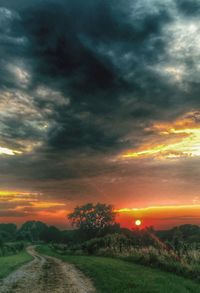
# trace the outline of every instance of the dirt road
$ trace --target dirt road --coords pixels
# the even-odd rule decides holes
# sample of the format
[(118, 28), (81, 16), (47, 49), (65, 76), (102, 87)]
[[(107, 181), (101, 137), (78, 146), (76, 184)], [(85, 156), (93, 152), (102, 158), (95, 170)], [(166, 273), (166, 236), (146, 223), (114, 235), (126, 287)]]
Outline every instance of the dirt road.
[(7, 277), (0, 285), (0, 293), (94, 293), (95, 290), (90, 280), (79, 271), (71, 264), (67, 264), (55, 258), (41, 255), (35, 251), (34, 247), (29, 247), (28, 251), (34, 258), (34, 260), (28, 264), (25, 265)]

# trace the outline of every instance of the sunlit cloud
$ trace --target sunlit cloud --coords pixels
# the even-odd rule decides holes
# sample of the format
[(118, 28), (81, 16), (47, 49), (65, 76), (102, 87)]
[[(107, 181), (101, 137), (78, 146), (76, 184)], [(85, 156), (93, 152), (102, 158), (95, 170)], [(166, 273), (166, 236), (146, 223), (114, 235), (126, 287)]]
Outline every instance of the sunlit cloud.
[(184, 78), (185, 77), (187, 72), (187, 68), (182, 64), (172, 64), (174, 65), (166, 64), (161, 64), (156, 67), (156, 71), (162, 76), (165, 78), (168, 77), (171, 82), (182, 82)]
[(53, 202), (45, 201), (47, 202), (42, 201), (38, 202), (31, 202), (33, 201), (30, 202), (32, 207), (35, 208), (46, 209), (55, 207), (54, 208), (62, 207), (66, 205), (63, 203), (57, 202)]
[(70, 104), (70, 99), (68, 97), (64, 97), (61, 92), (48, 88), (44, 86), (39, 86), (36, 90), (36, 94), (40, 99), (49, 103), (53, 102), (54, 103), (58, 105), (61, 105), (66, 106)]
[(3, 203), (7, 202), (7, 203), (12, 205), (17, 206), (22, 204), (23, 205), (26, 203), (31, 203), (38, 202), (39, 199), (42, 195), (42, 193), (32, 192), (8, 191), (1, 190), (0, 193), (0, 205)]
[[(1, 141), (6, 145), (15, 145), (15, 151), (12, 147), (2, 148), (0, 152), (9, 155), (31, 152), (35, 149), (41, 146), (42, 142), (48, 131), (51, 126), (51, 122), (48, 116), (52, 113), (49, 113), (49, 108), (47, 107), (43, 110), (38, 108), (33, 96), (29, 94), (22, 90), (14, 90), (2, 89), (0, 92), (0, 110), (1, 120), (0, 129)], [(12, 140), (13, 128), (17, 124), (18, 128), (15, 132), (15, 140)]]
[(31, 192), (7, 191), (2, 190), (0, 193), (0, 218), (5, 217), (5, 209), (6, 211), (7, 219), (12, 218), (19, 217), (45, 217), (46, 215), (55, 214), (55, 219), (61, 214), (67, 213), (65, 209), (66, 204), (60, 201), (46, 199), (43, 193)]
[(3, 147), (0, 147), (0, 155), (5, 155), (12, 156), (21, 154), (23, 152), (15, 150)]
[(191, 205), (178, 205), (160, 206), (153, 206), (141, 208), (124, 208), (116, 210), (116, 212), (121, 213), (138, 213), (149, 214), (153, 213), (155, 215), (163, 211), (175, 211), (173, 210), (179, 211), (191, 209), (192, 210), (200, 210), (200, 205), (198, 204), (195, 204)]
[(200, 156), (200, 122), (199, 117), (200, 113), (197, 111), (193, 112), (190, 112), (181, 117), (173, 122), (169, 123), (158, 123), (154, 125), (148, 129), (154, 132), (154, 136), (146, 143), (142, 145), (138, 148), (132, 151), (128, 151), (128, 152), (122, 155), (122, 158), (155, 158), (159, 159), (187, 157), (195, 157)]
[(181, 19), (178, 17), (176, 17), (176, 20), (167, 26), (166, 31), (169, 36), (171, 41), (168, 44), (168, 49), (171, 56), (174, 54), (180, 59), (184, 59), (186, 57), (191, 56), (195, 57), (199, 56), (200, 42), (198, 36), (198, 35), (200, 31), (200, 22), (199, 20), (187, 19)]
[(11, 31), (11, 23), (14, 19), (18, 19), (20, 18), (17, 12), (15, 11), (11, 11), (11, 10), (4, 7), (0, 7), (0, 25), (1, 29), (5, 34), (9, 34)]
[(0, 198), (3, 197), (29, 197), (35, 195), (33, 196), (38, 196), (42, 195), (42, 193), (32, 192), (15, 191), (5, 190), (0, 190)]
[(24, 68), (21, 66), (13, 64), (8, 64), (7, 67), (8, 70), (13, 76), (16, 80), (17, 83), (23, 87), (25, 87), (30, 83), (31, 77), (30, 73)]

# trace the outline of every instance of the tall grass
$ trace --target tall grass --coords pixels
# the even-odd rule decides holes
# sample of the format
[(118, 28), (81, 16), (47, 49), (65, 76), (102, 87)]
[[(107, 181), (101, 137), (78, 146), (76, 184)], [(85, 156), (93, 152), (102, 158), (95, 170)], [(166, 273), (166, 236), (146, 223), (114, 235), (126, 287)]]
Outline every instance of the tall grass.
[(72, 245), (52, 245), (52, 248), (58, 253), (64, 255), (91, 255), (104, 256), (118, 258), (122, 259), (126, 261), (144, 265), (166, 271), (175, 273), (175, 274), (193, 279), (200, 281), (200, 251), (196, 245), (187, 245), (184, 243), (180, 243), (178, 249), (174, 249), (172, 245), (169, 250), (165, 245), (160, 246), (156, 244), (154, 245), (149, 245), (145, 246), (141, 245), (135, 245), (128, 240), (122, 235), (117, 234), (113, 234), (100, 238), (96, 238), (86, 242), (80, 244)]
[(179, 254), (179, 258), (177, 258), (177, 254), (175, 253), (164, 250), (165, 249), (161, 250), (153, 247), (142, 248), (132, 249), (132, 251), (122, 253), (115, 256), (125, 260), (131, 262), (137, 263), (156, 268), (158, 268), (165, 271), (172, 272), (178, 275), (194, 279), (200, 281), (200, 255), (199, 251), (195, 250), (188, 251), (187, 254)]
[(23, 242), (14, 242), (12, 243), (0, 243), (0, 257), (13, 255), (17, 254), (22, 251), (24, 250), (25, 246)]

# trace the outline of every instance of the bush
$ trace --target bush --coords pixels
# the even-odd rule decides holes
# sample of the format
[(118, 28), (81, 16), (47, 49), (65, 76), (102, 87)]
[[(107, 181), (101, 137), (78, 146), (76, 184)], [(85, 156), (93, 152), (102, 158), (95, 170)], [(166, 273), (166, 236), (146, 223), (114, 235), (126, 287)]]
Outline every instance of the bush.
[(2, 243), (1, 241), (0, 246), (0, 256), (5, 256), (12, 255), (16, 254), (20, 252), (24, 249), (24, 244), (23, 242), (11, 243)]

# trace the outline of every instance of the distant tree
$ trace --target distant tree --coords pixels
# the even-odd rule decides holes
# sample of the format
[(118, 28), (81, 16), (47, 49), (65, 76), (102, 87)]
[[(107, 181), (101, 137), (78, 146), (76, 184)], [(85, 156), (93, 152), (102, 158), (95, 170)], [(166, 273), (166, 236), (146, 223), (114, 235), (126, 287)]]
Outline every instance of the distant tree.
[(182, 248), (184, 242), (186, 244), (191, 244), (200, 243), (200, 227), (196, 225), (186, 224), (176, 227), (175, 227), (169, 230), (157, 231), (156, 233), (163, 241), (167, 241), (169, 243), (176, 249)]
[(18, 239), (21, 239), (30, 241), (35, 242), (33, 241), (38, 241), (42, 240), (42, 236), (44, 232), (48, 229), (48, 226), (45, 224), (39, 221), (29, 221), (25, 223), (24, 223), (18, 231)]
[(2, 238), (0, 238), (0, 257), (3, 256), (4, 256), (4, 243)]
[(1, 225), (0, 223), (0, 230), (2, 230), (11, 234), (15, 234), (17, 230), (17, 226), (16, 225), (11, 223), (7, 224), (2, 223)]
[(50, 242), (59, 243), (61, 240), (61, 231), (55, 227), (53, 226), (48, 227), (45, 231), (44, 231), (42, 235), (41, 234), (42, 240), (44, 240), (46, 242)]
[(5, 241), (11, 241), (15, 240), (17, 230), (17, 226), (14, 224), (0, 224), (0, 238)]
[(67, 244), (71, 244), (79, 242), (80, 238), (80, 236), (78, 232), (80, 231), (76, 230), (63, 230), (65, 231), (61, 231), (62, 242)]
[(115, 220), (115, 213), (113, 210), (113, 206), (99, 203), (95, 205), (91, 203), (88, 203), (88, 204), (78, 207), (75, 208), (73, 212), (68, 215), (68, 219), (71, 221), (72, 225), (76, 227), (82, 232), (86, 234), (90, 237), (93, 237), (97, 235), (110, 226), (114, 224)]

